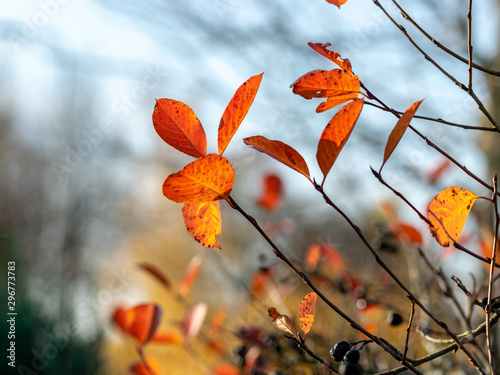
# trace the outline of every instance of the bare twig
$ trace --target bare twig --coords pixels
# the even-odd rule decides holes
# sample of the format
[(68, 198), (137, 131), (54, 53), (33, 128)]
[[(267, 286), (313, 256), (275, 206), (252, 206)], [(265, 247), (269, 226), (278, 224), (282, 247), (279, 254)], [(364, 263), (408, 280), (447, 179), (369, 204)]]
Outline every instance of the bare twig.
[(411, 310), (408, 325), (406, 331), (405, 347), (404, 350), (403, 355), (403, 359), (406, 359), (408, 350), (408, 346), (410, 333), (413, 320), (415, 311), (415, 303), (414, 301), (410, 301), (411, 305)]
[(328, 363), (323, 359), (317, 355), (303, 342), (302, 342), (295, 337), (286, 335), (283, 336), (287, 339), (294, 341), (298, 346), (301, 349), (314, 359), (321, 363), (335, 373), (338, 373), (338, 370), (333, 367), (330, 363)]
[(468, 80), (469, 80), (468, 87), (468, 92), (471, 93), (473, 92), (473, 85), (472, 81), (473, 75), (473, 57), (472, 34), (472, 0), (469, 0), (469, 4), (467, 16), (468, 34), (468, 55), (469, 59)]

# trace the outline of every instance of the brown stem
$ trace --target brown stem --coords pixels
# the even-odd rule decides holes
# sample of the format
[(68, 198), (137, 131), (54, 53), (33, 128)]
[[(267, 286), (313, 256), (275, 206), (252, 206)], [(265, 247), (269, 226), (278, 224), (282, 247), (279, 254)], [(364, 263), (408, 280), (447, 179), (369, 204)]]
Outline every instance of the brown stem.
[(411, 309), (410, 316), (408, 324), (406, 331), (405, 348), (404, 347), (403, 359), (406, 359), (408, 350), (408, 346), (410, 333), (413, 320), (415, 311), (415, 303), (414, 301), (410, 301), (411, 305)]
[(294, 341), (298, 346), (301, 349), (314, 359), (321, 363), (335, 373), (338, 373), (338, 370), (336, 369), (330, 364), (310, 350), (310, 348), (303, 342), (292, 336), (284, 335), (286, 339)]

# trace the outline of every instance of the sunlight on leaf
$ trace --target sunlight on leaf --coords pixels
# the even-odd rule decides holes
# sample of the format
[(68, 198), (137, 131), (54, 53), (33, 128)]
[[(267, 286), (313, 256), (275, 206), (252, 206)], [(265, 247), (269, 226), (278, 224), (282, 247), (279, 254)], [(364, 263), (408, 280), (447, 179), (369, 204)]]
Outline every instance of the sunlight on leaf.
[(220, 244), (215, 238), (221, 234), (221, 218), (220, 205), (218, 201), (214, 201), (212, 202), (190, 203), (183, 204), (182, 212), (185, 226), (194, 239), (205, 247), (214, 247), (221, 248)]
[(363, 107), (364, 101), (363, 99), (357, 99), (346, 105), (332, 118), (322, 133), (317, 150), (317, 161), (324, 176), (322, 186), (329, 172), (343, 148), (354, 128)]
[(301, 322), (300, 326), (305, 335), (310, 331), (310, 330), (314, 321), (316, 301), (318, 296), (314, 291), (305, 296), (301, 302), (299, 308), (299, 318)]
[(468, 215), (475, 201), (479, 197), (473, 193), (463, 188), (451, 186), (440, 192), (431, 202), (428, 207), (428, 218), (433, 226), (429, 229), (440, 245), (446, 247), (458, 240), (466, 221)]
[(239, 375), (241, 374), (239, 368), (233, 365), (224, 363), (216, 366), (212, 368), (212, 371), (213, 375)]
[(339, 9), (341, 6), (342, 5), (348, 1), (349, 0), (326, 0), (327, 2), (337, 6)]
[(152, 357), (146, 357), (145, 360), (147, 362), (149, 369), (147, 368), (143, 362), (138, 362), (134, 364), (131, 365), (129, 371), (136, 375), (156, 375), (160, 374), (160, 366), (156, 358)]
[(207, 311), (207, 307), (206, 303), (200, 302), (196, 304), (188, 311), (181, 324), (181, 330), (187, 340), (196, 337), (202, 326), (206, 316)]
[(308, 249), (306, 253), (304, 261), (306, 270), (311, 271), (315, 269), (316, 268), (319, 261), (322, 249), (322, 247), (319, 243), (315, 242), (315, 243), (311, 244)]
[(272, 319), (273, 324), (279, 329), (282, 331), (290, 334), (296, 338), (299, 339), (300, 336), (298, 335), (294, 326), (290, 318), (286, 315), (281, 315), (274, 307), (270, 307), (268, 311), (269, 315)]
[(263, 179), (263, 188), (260, 196), (257, 201), (257, 204), (262, 207), (269, 211), (274, 212), (279, 210), (281, 203), (282, 199), (283, 189), (281, 179), (277, 175), (271, 174), (266, 174)]
[(152, 337), (149, 342), (151, 343), (164, 344), (177, 344), (181, 343), (182, 339), (181, 335), (179, 333), (170, 331), (164, 331), (160, 332), (156, 332)]
[(170, 99), (157, 99), (153, 114), (153, 124), (155, 129), (158, 134), (166, 143), (180, 151), (196, 158), (200, 157), (205, 155), (207, 146), (206, 135), (204, 130), (199, 120), (192, 109), (184, 103)]
[(214, 154), (209, 154), (194, 161), (186, 166), (180, 171), (169, 176), (165, 181), (163, 185), (163, 193), (168, 199), (181, 203), (206, 202), (228, 198), (231, 191), (235, 177), (233, 168), (227, 159), (221, 156)]
[(291, 85), (294, 93), (300, 95), (306, 99), (317, 98), (327, 98), (327, 101), (319, 105), (316, 110), (319, 113), (330, 109), (338, 105), (358, 98), (360, 91), (360, 83), (358, 77), (341, 69), (335, 69), (330, 71), (322, 70), (315, 70), (307, 73), (298, 79)]
[(179, 290), (179, 294), (185, 298), (189, 293), (197, 277), (202, 263), (202, 259), (200, 255), (197, 255), (192, 258), (190, 262), (186, 268)]
[(413, 243), (423, 245), (423, 238), (419, 230), (413, 226), (409, 224), (399, 221), (394, 221), (389, 227), (390, 231), (398, 241), (402, 242)]
[(301, 155), (294, 149), (281, 141), (274, 140), (270, 140), (262, 136), (253, 136), (243, 140), (245, 144), (250, 146), (261, 152), (266, 154), (295, 170), (310, 179), (309, 170), (305, 161)]
[(261, 82), (263, 73), (250, 78), (239, 87), (223, 113), (218, 130), (218, 151), (220, 155), (222, 155), (230, 141), (245, 117), (255, 98)]
[(384, 165), (394, 150), (404, 134), (415, 114), (415, 113), (423, 100), (421, 100), (411, 105), (399, 119), (397, 123), (390, 134), (385, 148), (384, 154), (384, 158), (381, 169)]
[(127, 311), (127, 332), (136, 339), (139, 343), (143, 345), (149, 341), (153, 336), (158, 327), (162, 312), (160, 306), (154, 303), (149, 303), (136, 306)]
[(328, 59), (350, 74), (352, 74), (352, 68), (349, 59), (342, 59), (341, 55), (337, 52), (326, 49), (332, 44), (328, 43), (315, 43), (309, 42), (308, 45), (315, 51)]

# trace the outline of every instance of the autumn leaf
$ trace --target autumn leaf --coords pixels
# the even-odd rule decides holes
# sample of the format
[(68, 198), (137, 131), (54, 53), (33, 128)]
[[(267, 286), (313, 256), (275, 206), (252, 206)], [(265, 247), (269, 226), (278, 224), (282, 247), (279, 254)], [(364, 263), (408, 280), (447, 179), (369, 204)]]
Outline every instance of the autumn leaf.
[(396, 147), (408, 127), (416, 112), (423, 99), (411, 105), (399, 119), (396, 125), (393, 129), (389, 136), (386, 146), (384, 154), (384, 159), (381, 168), (382, 169), (384, 165)]
[(311, 244), (308, 249), (306, 253), (304, 261), (306, 270), (310, 271), (316, 268), (317, 265), (321, 255), (322, 250), (322, 246), (318, 243), (316, 242), (312, 244)]
[(261, 268), (255, 271), (251, 277), (249, 289), (252, 295), (258, 298), (262, 296), (262, 294), (268, 290), (268, 285), (272, 282), (273, 272), (271, 267), (267, 267), (265, 268)]
[(310, 179), (309, 170), (305, 161), (301, 155), (294, 149), (281, 141), (274, 140), (270, 140), (262, 136), (253, 136), (243, 140), (245, 144), (250, 146), (261, 152), (266, 154), (295, 170)]
[(224, 363), (212, 367), (212, 371), (213, 375), (240, 375), (241, 373), (238, 367), (235, 366), (230, 364)]
[(201, 256), (197, 255), (192, 258), (190, 262), (186, 268), (179, 290), (179, 294), (184, 297), (188, 295), (196, 279), (200, 269), (202, 262)]
[(213, 318), (211, 323), (210, 334), (211, 337), (215, 337), (219, 332), (227, 315), (227, 310), (223, 308), (220, 308), (217, 312)]
[(221, 234), (221, 218), (220, 205), (218, 201), (211, 201), (213, 202), (187, 203), (183, 205), (182, 212), (185, 226), (194, 239), (206, 247), (214, 247), (221, 248), (220, 244), (216, 239), (217, 236)]
[(295, 337), (295, 338), (300, 339), (300, 337), (297, 333), (295, 328), (290, 318), (286, 315), (282, 315), (273, 307), (272, 307), (268, 309), (269, 316), (273, 319), (272, 320), (273, 324), (279, 329), (284, 332), (288, 333)]
[(340, 53), (326, 49), (332, 44), (328, 43), (315, 43), (309, 42), (308, 45), (315, 51), (328, 59), (350, 74), (352, 74), (352, 68), (349, 59), (342, 59)]
[(426, 174), (427, 181), (431, 184), (435, 184), (437, 181), (451, 166), (452, 165), (449, 159), (445, 158), (443, 158), (443, 160), (438, 164), (430, 171)]
[(158, 327), (162, 312), (160, 306), (154, 303), (148, 303), (135, 306), (127, 311), (127, 333), (134, 337), (142, 346), (149, 341), (153, 336)]
[(447, 247), (452, 243), (458, 240), (466, 221), (468, 215), (475, 201), (479, 197), (473, 193), (463, 188), (451, 186), (445, 189), (435, 196), (428, 207), (428, 218), (432, 225), (430, 228), (431, 232), (441, 246)]
[(339, 7), (348, 1), (346, 0), (326, 0), (327, 2), (332, 4), (338, 6), (339, 10), (341, 8)]
[(322, 186), (329, 172), (348, 139), (358, 119), (363, 107), (364, 99), (357, 99), (346, 105), (332, 118), (322, 133), (317, 150), (317, 161), (324, 176)]
[(179, 344), (182, 340), (182, 338), (179, 333), (170, 331), (164, 331), (160, 332), (156, 332), (149, 341), (150, 343), (165, 344)]
[(423, 240), (422, 236), (418, 230), (414, 226), (404, 223), (400, 221), (395, 221), (390, 225), (389, 229), (390, 231), (398, 241), (418, 244), (423, 245)]
[(314, 320), (316, 300), (318, 296), (314, 291), (305, 296), (301, 302), (299, 308), (299, 318), (301, 322), (300, 326), (305, 335), (310, 331)]
[(307, 73), (298, 79), (291, 85), (294, 93), (300, 95), (306, 99), (317, 98), (327, 98), (327, 100), (319, 105), (316, 110), (319, 113), (330, 109), (338, 105), (358, 98), (360, 91), (360, 83), (357, 76), (341, 69), (335, 69), (330, 71), (322, 70), (315, 70)]
[(191, 339), (195, 337), (198, 333), (202, 326), (206, 316), (207, 310), (207, 305), (203, 302), (199, 302), (192, 307), (187, 313), (184, 318), (181, 324), (181, 330), (184, 335), (186, 339)]
[(322, 243), (322, 253), (329, 263), (333, 270), (336, 275), (342, 274), (345, 270), (345, 266), (342, 257), (337, 249), (333, 245), (326, 243)]
[(222, 199), (227, 199), (231, 191), (234, 180), (234, 171), (231, 165), (227, 159), (221, 156), (214, 154), (210, 154), (199, 158), (193, 162), (187, 165), (180, 171), (169, 176), (165, 181), (163, 185), (163, 194), (169, 199), (179, 203), (207, 202)]
[(222, 155), (230, 141), (245, 117), (249, 109), (253, 102), (261, 82), (263, 73), (250, 78), (239, 87), (223, 113), (218, 130), (218, 151), (220, 155)]
[(207, 146), (206, 135), (201, 123), (192, 109), (184, 103), (170, 99), (157, 99), (153, 114), (153, 124), (155, 129), (158, 134), (166, 143), (180, 151), (196, 158), (206, 155), (206, 150)]
[(117, 306), (119, 307), (116, 307), (112, 317), (112, 322), (118, 326), (122, 331), (126, 333), (127, 331), (127, 315), (128, 309), (122, 306)]
[(151, 357), (147, 357), (143, 359), (147, 364), (147, 368), (144, 362), (138, 362), (131, 365), (129, 371), (136, 375), (155, 375), (160, 374), (160, 367), (158, 362), (155, 358)]
[(147, 272), (158, 280), (166, 289), (170, 290), (171, 288), (171, 284), (170, 282), (165, 275), (160, 269), (153, 265), (145, 262), (137, 264), (139, 267)]
[(257, 204), (262, 207), (269, 211), (273, 212), (278, 210), (281, 204), (283, 190), (282, 185), (281, 179), (277, 175), (271, 174), (266, 174), (263, 179), (263, 188), (260, 196), (257, 201)]

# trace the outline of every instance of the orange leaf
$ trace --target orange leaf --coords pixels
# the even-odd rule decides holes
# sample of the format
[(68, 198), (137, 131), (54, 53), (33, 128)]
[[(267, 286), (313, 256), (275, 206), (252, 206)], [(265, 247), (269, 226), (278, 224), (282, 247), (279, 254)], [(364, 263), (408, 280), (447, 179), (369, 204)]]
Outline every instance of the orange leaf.
[(305, 258), (305, 266), (306, 270), (311, 270), (315, 269), (318, 263), (321, 254), (322, 248), (322, 246), (318, 243), (314, 243), (309, 246), (309, 247), (306, 253)]
[(431, 232), (441, 246), (446, 247), (457, 240), (461, 233), (471, 208), (478, 196), (468, 190), (452, 186), (442, 191), (436, 196), (432, 200), (428, 207), (428, 218), (432, 224), (430, 228)]
[(269, 315), (272, 319), (273, 324), (279, 329), (294, 336), (295, 338), (299, 339), (300, 336), (297, 333), (290, 318), (286, 315), (281, 315), (274, 307), (270, 307), (268, 311)]
[(302, 300), (299, 307), (299, 318), (301, 322), (300, 326), (305, 335), (310, 331), (314, 320), (315, 312), (316, 301), (318, 296), (315, 292), (313, 292), (306, 295)]
[(199, 270), (201, 266), (202, 260), (201, 256), (197, 255), (192, 258), (190, 262), (186, 268), (182, 282), (180, 286), (179, 293), (181, 296), (186, 297), (189, 293), (195, 280), (196, 280)]
[(189, 233), (193, 235), (194, 239), (206, 247), (216, 247), (221, 248), (220, 244), (215, 237), (221, 234), (221, 220), (220, 205), (218, 201), (214, 201), (212, 202), (190, 203), (183, 204), (182, 212), (185, 225)]
[(333, 245), (327, 243), (323, 243), (325, 244), (322, 244), (322, 250), (323, 254), (326, 258), (332, 267), (335, 274), (341, 274), (344, 272), (345, 268), (343, 260), (339, 252)]
[(253, 136), (243, 140), (245, 144), (249, 145), (257, 150), (266, 154), (295, 170), (310, 179), (308, 167), (304, 159), (295, 149), (280, 141), (270, 140), (262, 136)]
[(220, 308), (215, 315), (212, 320), (210, 332), (210, 336), (214, 337), (217, 335), (220, 330), (227, 315), (227, 310), (223, 308)]
[(346, 105), (332, 118), (322, 133), (317, 150), (317, 161), (324, 176), (323, 183), (341, 151), (348, 139), (358, 119), (364, 104), (364, 99), (357, 99)]
[(128, 309), (127, 309), (122, 306), (118, 306), (115, 310), (112, 317), (112, 321), (124, 332), (127, 332), (127, 315)]
[(277, 211), (281, 205), (282, 195), (283, 192), (281, 179), (276, 175), (272, 174), (268, 174), (264, 176), (263, 183), (263, 189), (259, 198), (257, 202), (258, 205), (270, 211)]
[(398, 241), (405, 242), (414, 243), (418, 244), (423, 245), (423, 240), (422, 236), (418, 230), (414, 227), (408, 224), (404, 223), (400, 221), (396, 221), (391, 224), (389, 229), (394, 236)]
[(154, 303), (149, 303), (136, 306), (127, 311), (127, 332), (136, 339), (139, 343), (143, 345), (149, 341), (153, 336), (159, 324), (162, 313), (161, 307)]
[(389, 136), (386, 146), (384, 154), (384, 159), (382, 164), (382, 168), (396, 147), (406, 130), (414, 116), (419, 106), (423, 100), (421, 100), (411, 105), (399, 119), (396, 125)]
[(267, 268), (259, 269), (253, 273), (251, 280), (249, 289), (251, 293), (256, 297), (260, 297), (268, 288), (268, 284), (272, 282), (272, 268), (268, 267)]
[(180, 151), (196, 158), (206, 155), (206, 150), (207, 144), (205, 132), (199, 120), (193, 110), (184, 103), (170, 99), (157, 99), (153, 114), (153, 124), (155, 129), (158, 134), (166, 143)]
[(182, 341), (182, 337), (176, 332), (165, 331), (161, 332), (158, 332), (153, 335), (149, 342), (151, 343), (172, 344), (178, 344)]
[(170, 290), (171, 288), (171, 284), (169, 280), (167, 279), (165, 275), (160, 269), (153, 265), (145, 262), (138, 264), (139, 267), (146, 271), (153, 276), (162, 284), (168, 289)]
[(358, 98), (360, 91), (360, 83), (357, 76), (341, 69), (329, 70), (331, 71), (321, 70), (315, 70), (307, 73), (298, 79), (291, 85), (294, 93), (300, 95), (306, 99), (317, 98), (328, 98), (326, 102), (320, 104), (316, 110), (319, 113), (332, 108), (335, 106)]
[(213, 375), (240, 375), (240, 371), (239, 368), (233, 365), (224, 363), (216, 366), (212, 368)]
[(180, 171), (169, 176), (165, 181), (163, 185), (163, 193), (167, 198), (176, 202), (184, 203), (203, 202), (226, 199), (230, 193), (234, 182), (234, 171), (231, 165), (227, 159), (221, 156), (214, 154), (210, 154), (199, 158), (193, 162), (187, 165)]
[(315, 43), (309, 42), (308, 45), (315, 51), (328, 59), (333, 62), (341, 68), (351, 74), (352, 74), (352, 68), (349, 59), (342, 59), (340, 53), (326, 49), (332, 44), (328, 43), (323, 44), (321, 43)]
[(253, 102), (261, 82), (263, 73), (250, 78), (239, 87), (223, 113), (220, 123), (218, 133), (218, 151), (220, 155), (222, 155), (230, 141), (245, 117), (249, 109)]
[(151, 357), (146, 357), (145, 360), (148, 366), (148, 367), (142, 362), (138, 362), (130, 366), (130, 372), (131, 372), (136, 375), (156, 375), (160, 373), (160, 367), (158, 362), (155, 358)]
[(198, 333), (205, 319), (207, 311), (207, 307), (206, 303), (200, 302), (196, 304), (188, 311), (181, 324), (181, 330), (187, 340), (195, 337)]
[(338, 6), (339, 10), (341, 8), (339, 7), (348, 1), (346, 0), (326, 0), (327, 2), (332, 4)]
[(436, 183), (437, 180), (451, 167), (451, 163), (449, 159), (445, 158), (440, 162), (440, 163), (429, 172), (428, 172), (426, 176), (429, 183), (432, 184)]

